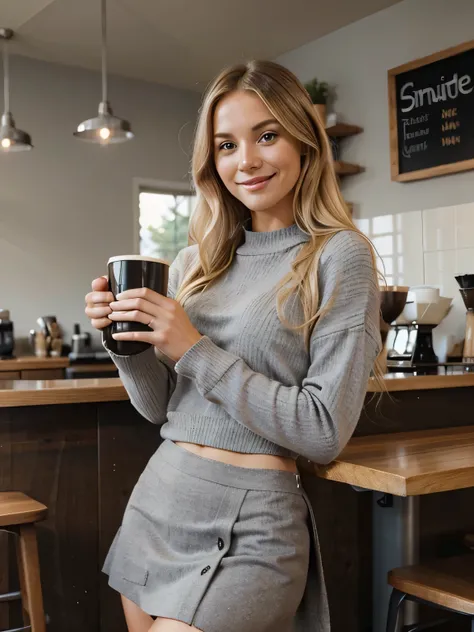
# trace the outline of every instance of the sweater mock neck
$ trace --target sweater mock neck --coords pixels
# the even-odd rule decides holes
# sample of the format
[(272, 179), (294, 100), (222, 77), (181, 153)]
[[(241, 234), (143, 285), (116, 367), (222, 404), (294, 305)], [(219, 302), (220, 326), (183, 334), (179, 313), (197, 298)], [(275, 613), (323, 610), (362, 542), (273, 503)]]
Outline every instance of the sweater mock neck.
[(310, 240), (309, 235), (303, 232), (295, 223), (288, 227), (267, 232), (256, 232), (249, 230), (244, 227), (245, 240), (236, 250), (236, 255), (252, 255), (269, 254), (289, 249), (299, 244)]

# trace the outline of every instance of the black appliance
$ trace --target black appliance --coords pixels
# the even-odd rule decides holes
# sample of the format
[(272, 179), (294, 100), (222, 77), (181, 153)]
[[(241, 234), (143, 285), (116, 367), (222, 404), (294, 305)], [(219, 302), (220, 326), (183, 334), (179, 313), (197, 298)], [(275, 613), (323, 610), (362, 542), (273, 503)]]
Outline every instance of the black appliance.
[(0, 308), (0, 359), (14, 359), (14, 328), (13, 323), (10, 319), (10, 314), (9, 310)]

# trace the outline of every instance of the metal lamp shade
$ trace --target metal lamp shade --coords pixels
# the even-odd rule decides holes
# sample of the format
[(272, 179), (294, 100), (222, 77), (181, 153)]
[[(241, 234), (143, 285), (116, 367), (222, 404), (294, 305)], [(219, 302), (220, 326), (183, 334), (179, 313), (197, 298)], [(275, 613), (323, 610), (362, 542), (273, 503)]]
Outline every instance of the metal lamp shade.
[(27, 151), (32, 149), (32, 144), (30, 134), (16, 128), (14, 121), (10, 113), (6, 113), (1, 116), (0, 139), (0, 150), (6, 152), (12, 152)]
[(87, 120), (79, 124), (76, 132), (74, 132), (74, 136), (87, 142), (97, 143), (106, 145), (108, 144), (124, 142), (133, 138), (134, 134), (132, 133), (130, 123), (113, 115), (110, 105), (106, 102), (100, 102), (98, 116)]

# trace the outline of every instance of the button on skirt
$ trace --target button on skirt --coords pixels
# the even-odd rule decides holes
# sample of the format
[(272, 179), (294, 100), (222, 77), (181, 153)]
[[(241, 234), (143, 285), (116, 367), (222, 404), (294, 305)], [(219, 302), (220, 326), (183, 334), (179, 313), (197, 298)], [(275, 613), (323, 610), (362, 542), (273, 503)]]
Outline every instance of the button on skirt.
[[(289, 632), (294, 630), (295, 617), (302, 602), (307, 584), (313, 526), (311, 511), (297, 475), (283, 471), (237, 467), (196, 455), (166, 439), (148, 463), (132, 493), (119, 530), (107, 556), (103, 569), (109, 576), (109, 585), (151, 615), (179, 620), (206, 632)], [(313, 617), (311, 630), (322, 630)]]

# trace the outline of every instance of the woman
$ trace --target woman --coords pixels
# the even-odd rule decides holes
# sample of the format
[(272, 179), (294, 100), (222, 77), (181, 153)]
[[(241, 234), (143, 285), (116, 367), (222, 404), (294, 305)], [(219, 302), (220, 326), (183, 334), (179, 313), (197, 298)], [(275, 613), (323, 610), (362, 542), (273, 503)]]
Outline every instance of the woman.
[(332, 461), (349, 441), (362, 408), (367, 382), (379, 349), (379, 296), (372, 248), (351, 222), (337, 184), (328, 140), (306, 91), (293, 74), (273, 62), (253, 62), (228, 68), (217, 77), (205, 95), (196, 132), (192, 171), (199, 199), (190, 227), (192, 245), (182, 250), (171, 265), (168, 298), (147, 290), (130, 290), (114, 298), (104, 278), (94, 280), (85, 311), (98, 330), (115, 321), (135, 321), (149, 325), (150, 332), (116, 334), (115, 339), (147, 341), (153, 347), (136, 356), (112, 356), (133, 405), (145, 418), (161, 426), (162, 444), (150, 460), (132, 494), (120, 528), (105, 563), (110, 585), (121, 593), (129, 632), (253, 632), (328, 631), (330, 626), (313, 512), (301, 485), (295, 458), (300, 456), (320, 464)]

